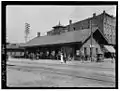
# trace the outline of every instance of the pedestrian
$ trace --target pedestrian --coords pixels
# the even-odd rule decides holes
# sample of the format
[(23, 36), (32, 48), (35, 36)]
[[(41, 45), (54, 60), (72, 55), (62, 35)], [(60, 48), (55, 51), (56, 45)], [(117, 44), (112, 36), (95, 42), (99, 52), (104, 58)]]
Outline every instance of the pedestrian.
[(64, 63), (66, 63), (67, 59), (66, 55), (65, 53), (63, 57)]
[(64, 63), (63, 56), (62, 52), (61, 55), (61, 63)]
[(115, 61), (114, 56), (114, 54), (112, 54), (111, 58), (112, 56), (111, 63), (113, 63)]

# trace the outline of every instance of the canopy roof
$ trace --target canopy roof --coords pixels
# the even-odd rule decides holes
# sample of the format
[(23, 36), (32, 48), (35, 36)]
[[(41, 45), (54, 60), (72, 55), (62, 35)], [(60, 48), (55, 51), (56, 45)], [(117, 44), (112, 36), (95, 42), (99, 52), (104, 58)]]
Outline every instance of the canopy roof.
[(115, 53), (115, 48), (114, 50), (113, 46), (104, 45), (104, 46), (108, 52)]
[(18, 43), (20, 44), (17, 43), (15, 44), (7, 44), (6, 47), (8, 49), (24, 49), (19, 46), (21, 46), (25, 44), (23, 43)]

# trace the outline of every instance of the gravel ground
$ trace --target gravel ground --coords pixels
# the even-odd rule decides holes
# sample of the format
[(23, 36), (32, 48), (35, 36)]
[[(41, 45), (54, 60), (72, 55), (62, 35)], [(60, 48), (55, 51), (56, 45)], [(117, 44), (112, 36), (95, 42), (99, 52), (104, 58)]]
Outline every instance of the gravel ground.
[(93, 63), (85, 62), (87, 63), (73, 62), (67, 62), (67, 64), (59, 64), (61, 63), (57, 60), (58, 61), (46, 60), (32, 60), (34, 61), (23, 59), (10, 59), (7, 64), (10, 65), (17, 65), (15, 66), (7, 66), (7, 86), (12, 87), (114, 87), (115, 85), (115, 67), (114, 63), (108, 62), (97, 63)]

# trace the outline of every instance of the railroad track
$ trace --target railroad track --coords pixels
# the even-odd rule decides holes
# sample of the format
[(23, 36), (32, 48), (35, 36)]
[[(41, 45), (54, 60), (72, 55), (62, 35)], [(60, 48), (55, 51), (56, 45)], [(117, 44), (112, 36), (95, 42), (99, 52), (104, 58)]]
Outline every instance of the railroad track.
[[(71, 64), (67, 63), (69, 64), (65, 63), (68, 65), (66, 66), (77, 67), (83, 67), (93, 69), (99, 69), (108, 70), (112, 70), (112, 71), (116, 68), (108, 68), (102, 67), (96, 66), (98, 67), (94, 66), (86, 65), (81, 65)], [(65, 67), (66, 65), (56, 64), (58, 63), (52, 64), (54, 63), (50, 64), (52, 63), (48, 63), (47, 64), (49, 66), (55, 66), (53, 65), (59, 66), (60, 65)], [(32, 62), (25, 62), (21, 61), (24, 63), (35, 64), (43, 64), (43, 65), (47, 63), (45, 63)], [(19, 62), (13, 61), (13, 63), (17, 63)]]
[[(89, 74), (91, 76), (87, 76), (87, 74), (83, 72), (84, 73), (82, 73), (75, 71), (68, 70), (64, 69), (58, 69), (52, 68), (48, 66), (47, 67), (41, 66), (37, 67), (27, 66), (13, 65), (8, 65), (8, 70), (10, 68), (11, 69), (15, 69), (20, 71), (20, 70), (29, 72), (36, 71), (38, 72), (42, 70), (42, 71), (50, 73), (58, 74), (63, 75), (72, 76), (73, 77), (86, 79), (93, 80), (101, 82), (105, 82), (111, 84), (115, 84), (115, 80), (114, 77), (103, 75), (95, 75), (94, 73), (94, 77), (92, 73), (91, 75)], [(97, 76), (101, 76), (99, 78), (99, 80)], [(107, 79), (102, 79), (105, 78)]]

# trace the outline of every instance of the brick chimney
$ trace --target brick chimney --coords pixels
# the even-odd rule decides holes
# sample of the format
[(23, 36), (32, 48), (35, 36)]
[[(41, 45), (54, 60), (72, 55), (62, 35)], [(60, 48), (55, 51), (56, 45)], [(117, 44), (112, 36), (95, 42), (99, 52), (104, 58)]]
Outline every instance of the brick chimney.
[(97, 16), (96, 15), (96, 13), (93, 13), (93, 17)]
[(106, 13), (104, 9), (103, 13), (105, 14)]
[(39, 31), (38, 33), (37, 31), (37, 37), (40, 37), (41, 36)]
[(91, 24), (92, 22), (92, 27), (93, 29), (96, 25), (97, 27), (98, 22), (96, 18), (96, 13), (93, 13), (93, 16)]
[(69, 20), (69, 25), (73, 24), (72, 23), (72, 20)]
[(72, 20), (69, 20), (69, 30), (67, 31), (72, 31)]

